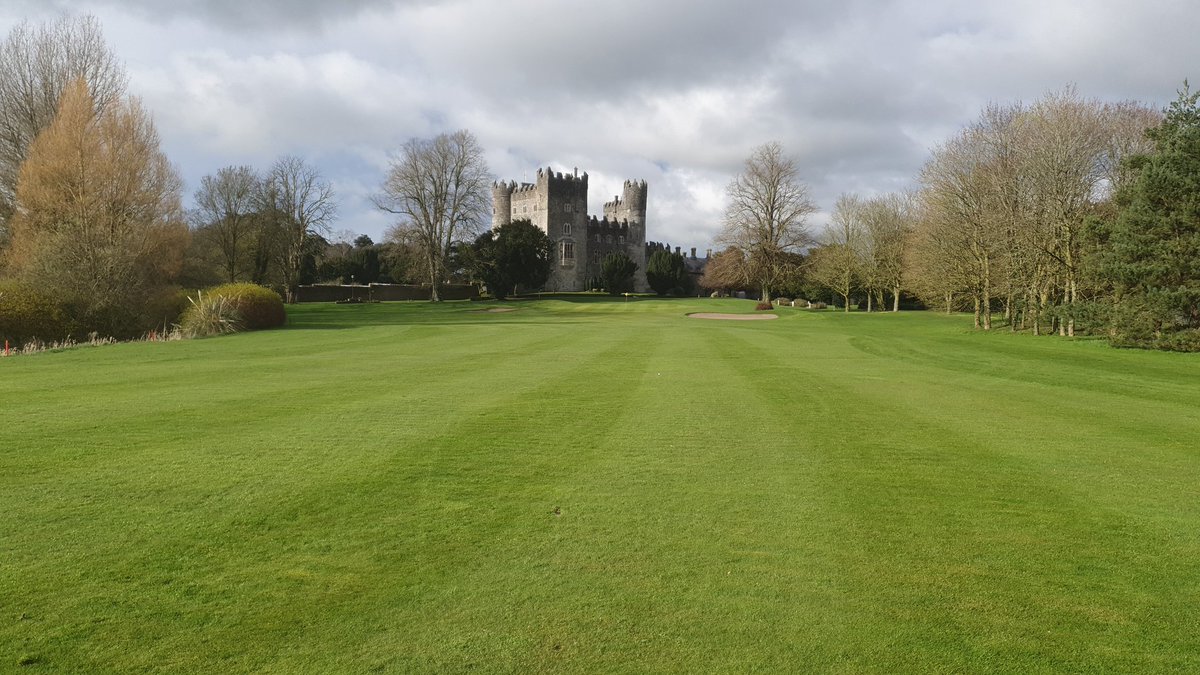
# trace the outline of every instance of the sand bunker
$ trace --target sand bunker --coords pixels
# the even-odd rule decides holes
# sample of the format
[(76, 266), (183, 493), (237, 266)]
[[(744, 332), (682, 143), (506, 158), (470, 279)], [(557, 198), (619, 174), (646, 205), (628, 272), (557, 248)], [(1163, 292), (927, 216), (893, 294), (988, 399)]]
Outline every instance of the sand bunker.
[(491, 308), (487, 309), (471, 310), (473, 314), (474, 313), (503, 313), (516, 311), (517, 308), (509, 308)]
[(691, 318), (717, 320), (731, 320), (742, 321), (765, 320), (777, 319), (779, 315), (766, 313), (752, 314), (703, 313), (692, 313), (686, 315)]

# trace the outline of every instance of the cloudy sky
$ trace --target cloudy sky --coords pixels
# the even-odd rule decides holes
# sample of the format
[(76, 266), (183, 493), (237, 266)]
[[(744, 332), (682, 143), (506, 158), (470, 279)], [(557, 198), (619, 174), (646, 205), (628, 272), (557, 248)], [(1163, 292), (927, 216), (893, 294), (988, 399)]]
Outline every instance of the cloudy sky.
[(988, 101), (1030, 100), (1071, 83), (1084, 95), (1107, 100), (1136, 99), (1162, 107), (1200, 63), (1200, 5), (1193, 0), (841, 0), (588, 0), (2, 0), (0, 31), (24, 19), (39, 21), (65, 11), (94, 14), (131, 75), (131, 89), (154, 113), (165, 147), (192, 190), (202, 176), (232, 163), (266, 168), (280, 154), (298, 154), (316, 165), (334, 183), (341, 204), (335, 229), (379, 237), (390, 222), (367, 201), (384, 177), (390, 153), (408, 139), (466, 127), (480, 139), (497, 178), (522, 180), (541, 167), (589, 172), (592, 213), (630, 177), (650, 183), (648, 238), (703, 250), (719, 228), (726, 185), (754, 146), (777, 139), (795, 156), (818, 204), (827, 211), (841, 192), (873, 194), (909, 187), (932, 147), (976, 116)]

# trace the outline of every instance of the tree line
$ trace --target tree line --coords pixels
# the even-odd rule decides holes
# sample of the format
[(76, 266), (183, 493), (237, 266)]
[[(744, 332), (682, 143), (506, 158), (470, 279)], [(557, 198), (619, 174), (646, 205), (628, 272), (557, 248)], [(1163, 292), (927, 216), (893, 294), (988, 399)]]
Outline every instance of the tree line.
[[(906, 303), (971, 312), (977, 329), (1105, 335), (1118, 345), (1200, 350), (1197, 187), (1200, 126), (1197, 98), (1186, 86), (1163, 113), (1136, 102), (1109, 103), (1083, 97), (1071, 87), (1029, 103), (989, 104), (973, 122), (933, 149), (909, 193), (839, 196), (822, 231), (813, 233), (809, 219), (818, 211), (796, 161), (776, 142), (756, 148), (727, 188), (728, 204), (717, 243), (725, 247), (708, 264), (701, 286), (711, 289), (751, 288), (761, 296), (827, 297), (840, 306), (897, 311)], [(274, 287), (293, 300), (297, 285), (316, 281), (425, 283), (436, 302), (440, 285), (456, 279), (484, 283), (499, 296), (539, 288), (549, 276), (551, 250), (544, 234), (527, 223), (487, 231), (491, 175), (477, 139), (465, 130), (407, 142), (391, 161), (373, 204), (396, 219), (382, 243), (332, 235), (338, 205), (331, 183), (301, 157), (282, 156), (266, 169), (231, 165), (201, 179), (190, 213), (182, 208), (182, 180), (163, 153), (151, 116), (127, 90), (128, 78), (91, 17), (64, 17), (48, 24), (19, 24), (0, 45), (0, 291), (0, 300), (35, 290), (86, 329), (120, 337), (161, 324), (180, 306), (180, 289), (241, 280)], [(668, 251), (655, 251), (647, 261), (647, 278), (658, 293), (690, 292), (684, 261)], [(628, 290), (637, 263), (611, 255), (597, 283), (616, 293)]]
[(1137, 102), (1110, 103), (1083, 97), (1072, 87), (1046, 95), (1031, 104), (988, 105), (972, 123), (933, 149), (912, 191), (872, 197), (844, 194), (834, 203), (828, 226), (814, 234), (808, 217), (816, 211), (795, 163), (776, 142), (757, 148), (728, 188), (729, 205), (718, 241), (726, 247), (709, 264), (701, 284), (707, 288), (756, 288), (764, 298), (775, 292), (806, 297), (828, 296), (847, 311), (855, 301), (862, 308), (899, 310), (902, 297), (948, 311), (970, 310), (976, 328), (1108, 337), (1114, 345), (1200, 351), (1200, 113), (1197, 97), (1186, 85), (1164, 114)]
[(301, 157), (283, 156), (268, 167), (229, 166), (203, 178), (194, 194), (194, 209), (184, 211), (182, 179), (163, 151), (151, 114), (127, 90), (128, 78), (94, 18), (65, 16), (46, 24), (20, 23), (0, 43), (0, 325), (66, 314), (72, 332), (130, 337), (173, 321), (187, 305), (185, 290), (245, 281), (274, 288), (291, 300), (302, 283), (396, 281), (428, 284), (436, 301), (441, 283), (470, 276), (469, 255), (460, 255), (464, 237), (481, 229), (488, 207), (490, 175), (477, 141), (466, 131), (408, 142), (394, 160), (375, 200), (379, 208), (398, 217), (382, 244), (333, 235), (338, 203), (331, 182)]

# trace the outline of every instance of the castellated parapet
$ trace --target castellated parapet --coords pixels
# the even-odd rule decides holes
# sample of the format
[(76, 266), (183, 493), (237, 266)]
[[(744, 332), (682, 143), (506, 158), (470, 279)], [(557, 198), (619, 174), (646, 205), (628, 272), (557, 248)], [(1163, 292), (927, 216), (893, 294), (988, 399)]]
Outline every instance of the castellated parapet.
[(589, 289), (600, 275), (603, 257), (618, 251), (630, 257), (638, 265), (634, 288), (640, 292), (648, 290), (645, 274), (645, 261), (647, 185), (645, 181), (625, 181), (622, 193), (605, 205), (603, 218), (587, 216), (588, 174), (554, 172), (549, 168), (538, 168), (534, 183), (501, 182), (493, 183), (493, 228), (525, 218), (547, 233), (554, 245), (554, 266), (545, 290), (553, 292), (581, 291)]

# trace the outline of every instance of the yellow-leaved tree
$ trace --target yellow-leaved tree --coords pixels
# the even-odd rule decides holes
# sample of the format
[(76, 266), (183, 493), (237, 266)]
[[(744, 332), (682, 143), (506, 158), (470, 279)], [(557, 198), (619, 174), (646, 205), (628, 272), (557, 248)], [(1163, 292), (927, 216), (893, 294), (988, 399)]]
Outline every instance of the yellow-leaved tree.
[(128, 99), (98, 109), (82, 78), (65, 89), (54, 121), (36, 138), (20, 171), (16, 193), (17, 211), (11, 223), (11, 245), (6, 255), (9, 273), (48, 292), (70, 306), (79, 328), (119, 337), (137, 334), (163, 320), (152, 309), (180, 269), (188, 235), (181, 203), (181, 178), (160, 149), (154, 124), (137, 99)]

